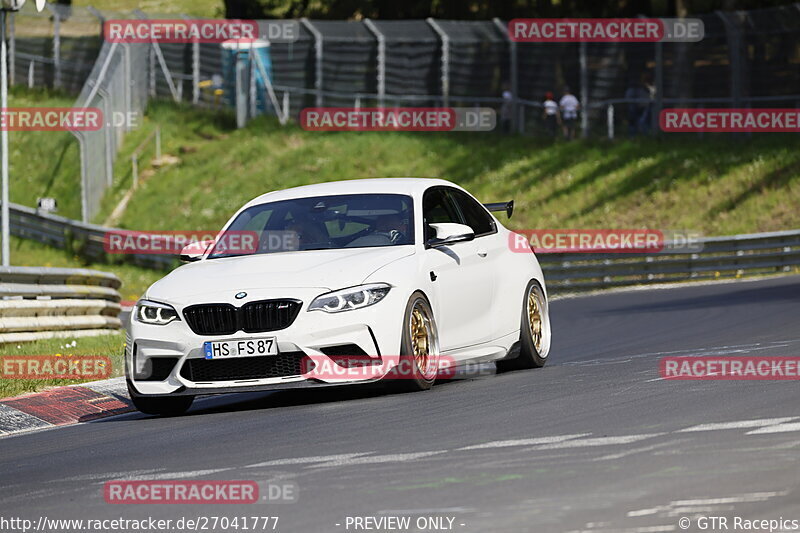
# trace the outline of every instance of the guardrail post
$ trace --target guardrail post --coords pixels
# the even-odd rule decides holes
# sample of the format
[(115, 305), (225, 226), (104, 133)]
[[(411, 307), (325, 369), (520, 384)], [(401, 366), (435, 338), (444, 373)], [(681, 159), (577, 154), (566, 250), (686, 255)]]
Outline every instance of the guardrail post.
[(615, 109), (613, 104), (609, 104), (607, 110), (607, 121), (608, 139), (613, 140), (615, 136), (615, 126), (614, 122), (615, 118)]
[(28, 74), (28, 88), (33, 90), (35, 78), (35, 64), (34, 60), (29, 61)]
[(441, 90), (443, 107), (449, 107), (450, 91), (450, 56), (449, 52), (450, 48), (450, 39), (448, 35), (433, 18), (427, 18), (426, 21), (437, 34), (441, 41), (442, 50), (441, 55)]
[(363, 22), (368, 29), (377, 39), (377, 79), (378, 101), (379, 107), (383, 107), (384, 103), (386, 79), (386, 40), (384, 35), (370, 19), (366, 18)]
[(314, 84), (316, 93), (315, 107), (323, 107), (323, 37), (321, 33), (307, 18), (301, 18), (300, 21), (314, 37), (315, 45), (315, 80)]

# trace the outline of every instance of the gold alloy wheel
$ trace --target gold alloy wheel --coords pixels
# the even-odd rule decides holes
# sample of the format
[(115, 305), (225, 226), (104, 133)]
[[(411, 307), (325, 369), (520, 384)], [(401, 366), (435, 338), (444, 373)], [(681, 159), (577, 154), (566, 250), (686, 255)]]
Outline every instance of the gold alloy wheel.
[(424, 374), (427, 372), (429, 364), (431, 341), (430, 321), (426, 315), (425, 311), (415, 304), (411, 315), (410, 326), (410, 336), (412, 352), (417, 368)]
[(543, 336), (542, 335), (542, 326), (543, 320), (541, 308), (537, 295), (536, 289), (532, 287), (529, 292), (527, 302), (527, 308), (531, 337), (537, 354), (541, 354)]

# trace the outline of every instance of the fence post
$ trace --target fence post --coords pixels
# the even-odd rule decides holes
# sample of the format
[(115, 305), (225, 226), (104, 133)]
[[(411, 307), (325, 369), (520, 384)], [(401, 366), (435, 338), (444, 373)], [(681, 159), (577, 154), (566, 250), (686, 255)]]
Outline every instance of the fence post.
[(247, 122), (247, 95), (245, 87), (245, 82), (246, 66), (240, 57), (240, 55), (237, 51), (235, 62), (235, 95), (236, 117), (237, 128), (244, 128)]
[(132, 98), (132, 85), (133, 83), (131, 66), (131, 54), (130, 45), (126, 44), (123, 44), (124, 58), (124, 71), (125, 75), (124, 86), (125, 92), (124, 96), (126, 116), (125, 115), (123, 127), (126, 132), (131, 130), (132, 126), (129, 122), (129, 117), (131, 116), (133, 107)]
[(450, 87), (450, 75), (449, 77), (450, 63), (449, 54), (450, 40), (447, 34), (438, 24), (433, 18), (426, 18), (427, 22), (440, 38), (442, 46), (441, 61), (441, 77), (442, 93), (443, 107), (449, 107)]
[[(192, 41), (192, 101), (195, 105), (199, 102), (200, 96), (200, 85), (199, 87), (200, 79), (200, 45), (199, 41)], [(181, 17), (185, 20), (191, 20), (190, 16), (184, 13)]]
[(743, 86), (742, 49), (742, 37), (740, 28), (732, 18), (733, 14), (717, 11), (716, 14), (722, 21), (725, 28), (729, 57), (731, 76), (731, 93), (732, 107), (736, 108), (740, 108), (743, 94), (742, 86)]
[(505, 37), (509, 46), (510, 89), (512, 96), (511, 120), (512, 122), (511, 129), (519, 133), (523, 133), (523, 129), (519, 120), (520, 114), (518, 111), (519, 103), (519, 89), (518, 74), (517, 51), (517, 43), (512, 39), (508, 32), (508, 26), (504, 24), (498, 17), (492, 20), (498, 29)]
[(11, 10), (8, 14), (8, 21), (9, 25), (8, 30), (8, 51), (9, 55), (8, 59), (9, 61), (8, 65), (9, 73), (9, 83), (12, 87), (15, 83), (15, 56), (16, 52), (15, 29), (15, 12)]
[(653, 112), (651, 114), (651, 123), (650, 127), (652, 132), (660, 133), (660, 124), (659, 119), (661, 111), (663, 107), (664, 81), (663, 71), (664, 73), (663, 42), (655, 42), (655, 99)]
[(57, 9), (48, 4), (47, 5), (53, 15), (53, 52), (54, 75), (53, 85), (56, 89), (61, 87), (61, 51), (60, 28), (60, 15)]
[(371, 20), (365, 17), (364, 22), (365, 25), (377, 39), (378, 52), (377, 57), (377, 79), (378, 101), (379, 107), (383, 107), (385, 94), (386, 70), (386, 41), (384, 35)]
[(151, 99), (156, 97), (156, 74), (155, 63), (156, 61), (154, 48), (150, 46), (148, 56), (148, 71), (149, 91)]
[(88, 209), (88, 162), (87, 149), (85, 139), (85, 132), (76, 130), (72, 130), (71, 133), (78, 141), (81, 166), (81, 220), (85, 223), (89, 222)]
[(313, 36), (315, 41), (315, 81), (316, 99), (315, 103), (316, 107), (323, 107), (323, 36), (306, 17), (300, 19), (300, 21)]
[(28, 70), (28, 88), (33, 90), (35, 78), (35, 64), (34, 60), (30, 60)]
[(257, 113), (257, 103), (256, 80), (256, 67), (254, 57), (255, 53), (252, 47), (248, 56), (249, 74), (249, 92), (248, 96), (249, 104), (249, 118), (251, 119), (255, 117)]
[[(157, 59), (169, 88), (171, 94), (175, 102), (179, 102), (181, 99), (181, 95), (178, 91), (175, 85), (168, 67), (164, 58), (160, 47), (156, 41), (152, 39), (151, 44), (151, 49)], [(151, 79), (151, 95), (155, 97), (155, 66), (151, 64), (151, 75), (154, 75)], [(149, 20), (148, 16), (140, 10), (137, 9), (132, 12), (140, 19), (143, 20)], [(151, 63), (153, 61), (151, 55)]]
[[(103, 128), (106, 134), (105, 147), (106, 169), (106, 186), (110, 188), (113, 184), (113, 167), (115, 154), (119, 147), (117, 143), (121, 144), (119, 138), (115, 134), (114, 128), (108, 127)], [(105, 89), (99, 89), (98, 96), (102, 99), (103, 115), (108, 121), (111, 116), (112, 110), (112, 104), (110, 96)], [(93, 206), (92, 212), (96, 210), (97, 206)], [(91, 212), (92, 217), (97, 213)]]
[(581, 42), (579, 46), (580, 79), (581, 107), (581, 134), (583, 138), (587, 138), (589, 133), (589, 78), (588, 65), (587, 42)]

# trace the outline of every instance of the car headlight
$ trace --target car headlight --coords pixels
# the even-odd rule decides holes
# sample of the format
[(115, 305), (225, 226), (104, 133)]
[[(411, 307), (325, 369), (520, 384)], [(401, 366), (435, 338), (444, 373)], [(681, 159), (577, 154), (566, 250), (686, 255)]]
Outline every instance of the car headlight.
[(136, 305), (134, 314), (134, 318), (138, 321), (143, 323), (155, 325), (165, 325), (176, 320), (180, 320), (178, 313), (173, 307), (169, 305), (147, 300), (140, 300)]
[(377, 303), (383, 299), (388, 293), (391, 287), (390, 285), (383, 283), (371, 284), (348, 288), (324, 294), (319, 296), (312, 301), (309, 307), (308, 311), (318, 310), (333, 313), (363, 308)]

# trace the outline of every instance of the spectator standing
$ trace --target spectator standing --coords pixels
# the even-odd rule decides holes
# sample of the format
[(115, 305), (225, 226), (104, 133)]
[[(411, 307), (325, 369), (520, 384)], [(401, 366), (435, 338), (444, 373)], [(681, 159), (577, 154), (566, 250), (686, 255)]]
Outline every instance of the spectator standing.
[(559, 105), (561, 113), (564, 135), (567, 140), (572, 140), (575, 135), (575, 131), (577, 123), (578, 113), (581, 107), (578, 99), (570, 91), (569, 87), (564, 87), (564, 94), (560, 100)]
[(650, 95), (642, 79), (637, 81), (633, 80), (625, 93), (625, 98), (627, 101), (627, 112), (628, 132), (629, 136), (635, 136), (640, 133), (644, 133), (647, 131), (643, 127), (647, 119), (648, 102)]
[(552, 92), (548, 91), (545, 95), (545, 99), (543, 103), (543, 117), (546, 131), (551, 138), (555, 138), (557, 135), (558, 128), (561, 124), (561, 117), (558, 103), (554, 100), (554, 96)]

